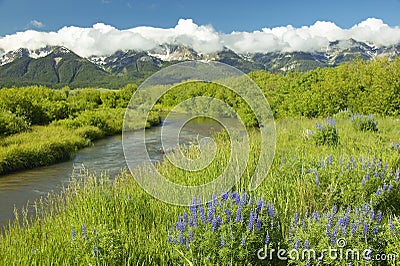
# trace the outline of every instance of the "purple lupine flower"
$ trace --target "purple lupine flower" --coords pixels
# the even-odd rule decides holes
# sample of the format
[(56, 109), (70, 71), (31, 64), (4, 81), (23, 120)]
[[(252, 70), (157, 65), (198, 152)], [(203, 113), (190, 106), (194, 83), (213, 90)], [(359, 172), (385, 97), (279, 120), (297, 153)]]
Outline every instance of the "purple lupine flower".
[(203, 206), (200, 206), (200, 218), (203, 224), (207, 223), (206, 222), (206, 219), (205, 210)]
[(323, 130), (323, 128), (321, 124), (317, 123), (316, 126), (317, 129), (319, 130)]
[(294, 246), (294, 249), (297, 250), (301, 247), (301, 244), (300, 239), (297, 239)]
[(73, 228), (71, 234), (72, 232), (72, 239), (75, 240), (76, 238), (76, 233), (74, 229)]
[(257, 216), (256, 223), (256, 229), (259, 230), (261, 229), (261, 220), (260, 216)]
[(329, 124), (330, 122), (331, 126), (335, 127), (336, 125), (336, 120), (333, 120), (331, 116), (329, 119)]
[(198, 217), (197, 216), (197, 205), (196, 207), (195, 203), (193, 203), (189, 206), (190, 214), (191, 212), (190, 226), (196, 226), (197, 224)]
[(186, 224), (188, 221), (188, 216), (186, 211), (184, 211), (183, 214), (183, 220)]
[(328, 158), (328, 163), (331, 164), (333, 163), (333, 155), (331, 154)]
[(190, 229), (189, 234), (189, 242), (193, 242), (194, 238), (194, 233), (192, 229)]
[(240, 202), (241, 206), (243, 206), (247, 203), (248, 197), (247, 193), (244, 191), (242, 193), (242, 201)]
[(224, 235), (221, 235), (221, 237), (220, 246), (223, 247), (225, 246), (225, 242)]
[(191, 227), (195, 227), (196, 225), (192, 216), (190, 216), (189, 219), (189, 226)]
[(371, 162), (371, 167), (369, 168), (374, 169), (375, 167), (376, 155), (375, 157), (375, 154)]
[(382, 166), (382, 163), (380, 159), (378, 161), (377, 167), (379, 170)]
[(399, 180), (400, 174), (400, 170), (399, 168), (396, 172), (395, 177), (395, 181), (398, 182)]
[(382, 188), (383, 192), (386, 191), (387, 185), (388, 184), (384, 183)]
[(362, 206), (362, 210), (365, 214), (366, 216), (368, 214), (369, 210), (368, 204), (363, 204)]
[(338, 210), (336, 205), (334, 205), (332, 209), (332, 216), (334, 217), (336, 215), (337, 211)]
[(270, 240), (270, 236), (269, 236), (268, 232), (267, 232), (264, 243), (267, 244), (269, 244)]
[(241, 245), (244, 246), (245, 246), (246, 243), (244, 234), (242, 234)]
[(263, 199), (259, 199), (256, 210), (256, 212), (261, 212), (259, 211), (263, 208), (265, 204)]
[(299, 218), (297, 213), (298, 212), (294, 213), (294, 224), (297, 225), (299, 220)]
[(390, 183), (387, 191), (390, 192), (392, 191), (393, 187), (392, 183)]
[(247, 228), (248, 230), (252, 230), (254, 225), (255, 219), (255, 215), (253, 211), (250, 212), (248, 227)]
[(346, 226), (346, 222), (345, 217), (339, 217), (338, 222), (339, 226), (341, 227), (345, 227)]
[(212, 220), (212, 232), (215, 232), (218, 228), (218, 222), (216, 217), (215, 216)]
[(241, 211), (242, 213), (242, 207), (239, 207), (237, 210), (236, 215), (235, 222), (240, 222), (242, 220), (242, 216)]
[(375, 213), (373, 207), (371, 207), (370, 212), (370, 218), (371, 220), (375, 220)]
[(369, 233), (368, 232), (369, 227), (367, 222), (364, 223), (363, 233), (365, 236)]
[(331, 225), (328, 223), (326, 226), (326, 236), (329, 237), (331, 236), (330, 229), (331, 229)]
[(240, 198), (240, 194), (238, 193), (233, 194), (235, 195), (235, 202), (236, 204), (240, 204), (241, 200)]
[(314, 212), (312, 213), (312, 217), (316, 223), (317, 221), (318, 223), (320, 216), (319, 212)]
[(275, 214), (274, 205), (272, 203), (268, 203), (268, 208), (267, 206), (269, 216), (272, 218), (274, 218), (274, 212)]
[(176, 246), (177, 242), (177, 238), (175, 234), (173, 241), (173, 242)]
[(179, 231), (182, 235), (184, 231), (186, 226), (183, 220), (183, 218), (179, 217), (178, 220), (177, 224), (176, 222), (176, 227), (177, 231)]
[(307, 238), (304, 243), (304, 248), (305, 250), (309, 250), (310, 248), (309, 242)]
[(86, 235), (87, 229), (85, 224), (83, 224), (82, 227), (82, 236), (85, 237)]
[(315, 178), (316, 182), (316, 184), (319, 188), (320, 184), (317, 171), (314, 171)]
[(382, 221), (382, 212), (380, 211), (378, 211), (377, 220), (379, 223)]
[(215, 212), (215, 205), (210, 202), (208, 204), (208, 222), (212, 222), (213, 216), (213, 215)]
[(331, 243), (332, 245), (336, 245), (337, 236), (338, 232), (338, 230), (337, 226), (335, 226), (331, 236)]
[(374, 226), (373, 232), (375, 236), (377, 236), (379, 231), (378, 227), (376, 226)]
[(367, 171), (365, 179), (367, 181), (369, 181), (370, 175), (369, 171), (368, 173)]
[(173, 242), (172, 235), (171, 237), (170, 233), (168, 233), (168, 242), (171, 243)]
[(228, 192), (224, 192), (221, 196), (221, 201), (225, 202), (226, 201), (227, 201), (229, 197), (229, 193)]
[(324, 161), (321, 161), (320, 163), (320, 167), (323, 168), (324, 168), (325, 164)]
[(221, 216), (219, 214), (217, 217), (217, 222), (219, 228), (221, 225), (222, 225), (223, 221)]
[(98, 257), (98, 250), (96, 245), (94, 245), (93, 252), (94, 257)]
[(180, 234), (180, 243), (181, 245), (185, 244), (186, 240), (186, 238), (182, 235), (184, 234)]
[(381, 191), (378, 187), (378, 190), (376, 192), (376, 196), (380, 196), (381, 195)]
[(226, 215), (226, 222), (229, 223), (231, 218), (231, 213), (230, 209), (226, 209), (225, 211)]
[(365, 183), (365, 179), (363, 177), (362, 182), (362, 187), (364, 187)]
[(351, 232), (352, 236), (354, 236), (356, 232), (357, 228), (357, 224), (355, 223), (352, 224), (352, 228)]

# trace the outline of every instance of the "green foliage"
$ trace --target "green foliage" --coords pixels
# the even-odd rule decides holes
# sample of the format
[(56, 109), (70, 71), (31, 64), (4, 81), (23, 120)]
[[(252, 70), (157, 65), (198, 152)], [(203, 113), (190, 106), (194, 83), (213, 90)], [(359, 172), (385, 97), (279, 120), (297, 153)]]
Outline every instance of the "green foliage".
[(52, 164), (61, 161), (68, 160), (73, 152), (80, 148), (88, 146), (90, 144), (90, 140), (79, 136), (75, 131), (55, 126), (47, 126), (45, 127), (34, 127), (31, 132), (26, 132), (13, 135), (2, 139), (0, 143), (0, 174)]
[[(237, 114), (243, 122), (245, 126), (251, 127), (258, 126), (258, 123), (253, 111), (243, 98), (230, 89), (215, 83), (201, 82), (187, 82), (174, 87), (161, 97), (158, 103), (162, 109), (171, 109), (180, 103), (180, 107), (185, 112), (193, 114), (207, 114), (205, 113), (213, 114), (220, 117), (236, 117)], [(234, 112), (233, 112), (227, 108), (222, 108), (220, 104), (220, 100), (233, 108)], [(204, 98), (198, 99), (194, 98), (200, 96), (205, 96)]]
[[(78, 149), (90, 145), (91, 141), (102, 137), (121, 133), (125, 111), (132, 95), (136, 89), (136, 85), (129, 85), (117, 91), (100, 90), (94, 89), (71, 90), (67, 88), (56, 90), (43, 87), (29, 87), (4, 89), (0, 90), (0, 133), (3, 138), (0, 143), (0, 174), (47, 165), (69, 159), (72, 153)], [(149, 116), (147, 125), (141, 125), (137, 122), (132, 128), (136, 129), (158, 125), (161, 121), (158, 113), (152, 112)], [(110, 104), (110, 94), (116, 99), (115, 104)], [(138, 114), (139, 119), (132, 119), (138, 121), (146, 119)], [(23, 132), (31, 129), (32, 124), (32, 132)]]
[(0, 135), (6, 135), (4, 136), (10, 135), (24, 131), (26, 131), (30, 129), (30, 125), (28, 124), (26, 120), (8, 111), (0, 111)]
[(334, 146), (338, 145), (339, 141), (339, 135), (338, 131), (336, 127), (336, 123), (337, 122), (330, 117), (326, 119), (326, 123), (325, 125), (317, 124), (316, 126), (316, 130), (311, 136), (316, 145), (327, 145)]
[(365, 131), (369, 131), (376, 132), (378, 131), (377, 124), (378, 126), (378, 121), (376, 121), (373, 115), (362, 115), (356, 114), (351, 117), (353, 126), (356, 130)]

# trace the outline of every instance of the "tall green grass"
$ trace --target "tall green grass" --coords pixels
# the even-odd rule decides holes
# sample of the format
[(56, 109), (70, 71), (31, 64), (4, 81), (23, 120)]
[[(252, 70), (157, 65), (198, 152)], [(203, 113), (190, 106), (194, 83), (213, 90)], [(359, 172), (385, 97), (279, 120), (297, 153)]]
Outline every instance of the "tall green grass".
[[(106, 265), (181, 265), (187, 263), (175, 246), (167, 243), (168, 233), (175, 224), (177, 218), (186, 208), (171, 205), (161, 202), (149, 195), (139, 187), (132, 176), (124, 171), (112, 182), (109, 177), (99, 173), (95, 174), (83, 173), (83, 179), (73, 176), (71, 185), (58, 195), (52, 195), (36, 203), (37, 217), (29, 218), (26, 211), (17, 212), (17, 218), (0, 238), (0, 264), (35, 265)], [(331, 209), (333, 205), (342, 206), (353, 205), (374, 199), (377, 205), (381, 203), (374, 198), (375, 191), (361, 186), (361, 181), (365, 174), (358, 160), (356, 168), (351, 165), (352, 159), (359, 160), (360, 156), (369, 162), (374, 157), (381, 160), (383, 164), (387, 161), (390, 168), (394, 170), (400, 167), (400, 155), (391, 149), (392, 144), (400, 142), (400, 124), (398, 118), (379, 118), (379, 132), (363, 132), (354, 130), (349, 117), (337, 120), (337, 127), (340, 138), (339, 144), (335, 146), (318, 146), (303, 135), (306, 129), (315, 130), (315, 123), (321, 123), (323, 119), (288, 118), (277, 121), (277, 149), (274, 162), (264, 181), (254, 194), (260, 196), (273, 203), (280, 218), (282, 240), (286, 242), (291, 221), (294, 213), (301, 215), (315, 211), (326, 211)], [(216, 139), (218, 150), (216, 161), (211, 164), (209, 169), (202, 172), (187, 173), (174, 167), (167, 161), (158, 165), (161, 172), (174, 182), (190, 185), (206, 183), (218, 176), (230, 155), (229, 146), (224, 137), (220, 135)], [(239, 191), (247, 190), (252, 171), (255, 167), (258, 159), (257, 153), (260, 143), (260, 138), (256, 130), (250, 133), (252, 154), (245, 174), (232, 190)], [(384, 213), (384, 220), (387, 221), (391, 215), (397, 215), (398, 203), (387, 198), (385, 204), (378, 205)], [(190, 158), (195, 158), (199, 155), (196, 147), (191, 147)], [(318, 172), (320, 185), (317, 185), (314, 171)], [(400, 245), (392, 242), (390, 248), (394, 249)], [(378, 183), (371, 183), (371, 188), (377, 189)], [(326, 164), (327, 160), (332, 154), (332, 163)]]
[[(115, 109), (99, 109), (91, 111), (84, 111), (76, 117), (56, 121), (49, 125), (45, 126), (32, 126), (30, 131), (18, 133), (13, 135), (0, 138), (0, 175), (15, 171), (33, 168), (52, 164), (70, 159), (71, 155), (79, 149), (86, 147), (91, 145), (93, 140), (121, 133), (123, 125), (123, 116), (126, 109), (120, 108)], [(131, 129), (139, 129), (156, 125), (160, 123), (160, 118), (158, 113), (152, 113), (146, 125), (140, 122), (147, 118), (140, 114), (135, 115)]]

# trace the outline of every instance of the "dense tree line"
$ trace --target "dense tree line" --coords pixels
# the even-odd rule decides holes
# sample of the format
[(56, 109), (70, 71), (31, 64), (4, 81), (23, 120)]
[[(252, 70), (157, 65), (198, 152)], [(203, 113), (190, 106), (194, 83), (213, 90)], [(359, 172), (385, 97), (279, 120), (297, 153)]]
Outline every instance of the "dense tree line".
[(303, 74), (295, 72), (285, 74), (272, 74), (262, 71), (250, 73), (250, 77), (262, 88), (274, 112), (276, 117), (293, 116), (318, 117), (325, 117), (339, 112), (339, 111), (348, 109), (355, 113), (368, 114), (377, 114), (387, 116), (400, 115), (400, 58), (390, 61), (386, 58), (382, 58), (374, 61), (366, 61), (359, 59), (346, 63), (334, 68), (324, 68), (309, 71)]

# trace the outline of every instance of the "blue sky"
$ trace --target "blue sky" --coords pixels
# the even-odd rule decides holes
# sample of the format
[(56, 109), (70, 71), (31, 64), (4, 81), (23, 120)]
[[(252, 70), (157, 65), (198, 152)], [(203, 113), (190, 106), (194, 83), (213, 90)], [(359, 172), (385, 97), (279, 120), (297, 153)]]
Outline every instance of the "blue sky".
[(195, 23), (199, 25), (211, 24), (219, 32), (229, 33), (233, 31), (250, 31), (259, 30), (264, 27), (271, 27), (282, 26), (290, 24), (296, 27), (311, 25), (317, 21), (331, 21), (343, 28), (348, 28), (370, 17), (379, 18), (391, 26), (400, 25), (400, 0), (367, 0), (363, 1), (323, 0), (317, 0), (301, 1), (297, 0), (263, 1), (229, 1), (207, 0), (201, 1), (185, 0), (171, 0), (167, 1), (155, 0), (56, 0), (0, 0), (0, 36), (30, 29), (34, 29), (42, 31), (56, 31), (64, 26), (90, 27), (98, 21), (122, 29), (145, 25), (166, 28), (175, 26), (180, 18), (192, 18)]

